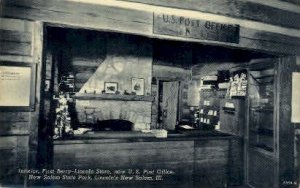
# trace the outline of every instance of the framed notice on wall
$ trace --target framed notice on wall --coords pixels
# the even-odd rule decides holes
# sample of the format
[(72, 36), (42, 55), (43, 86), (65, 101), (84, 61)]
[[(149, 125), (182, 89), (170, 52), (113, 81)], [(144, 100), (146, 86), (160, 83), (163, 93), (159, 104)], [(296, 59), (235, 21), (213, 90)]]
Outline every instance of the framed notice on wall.
[(294, 123), (300, 123), (300, 72), (294, 72), (292, 76), (292, 114), (291, 121)]
[(35, 86), (34, 88), (35, 78), (35, 64), (9, 63), (0, 63), (0, 111), (29, 111), (34, 110)]

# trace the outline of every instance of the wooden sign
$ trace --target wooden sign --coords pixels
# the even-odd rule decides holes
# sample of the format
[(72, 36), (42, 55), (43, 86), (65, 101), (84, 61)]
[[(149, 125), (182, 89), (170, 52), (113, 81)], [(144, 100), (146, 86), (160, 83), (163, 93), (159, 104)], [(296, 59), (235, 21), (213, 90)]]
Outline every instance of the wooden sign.
[(189, 18), (187, 17), (173, 15), (167, 14), (162, 14), (154, 13), (154, 20), (153, 33), (157, 34), (175, 36), (181, 37), (215, 41), (233, 43), (239, 43), (239, 34), (240, 30), (239, 25), (220, 23), (215, 22), (206, 20)]

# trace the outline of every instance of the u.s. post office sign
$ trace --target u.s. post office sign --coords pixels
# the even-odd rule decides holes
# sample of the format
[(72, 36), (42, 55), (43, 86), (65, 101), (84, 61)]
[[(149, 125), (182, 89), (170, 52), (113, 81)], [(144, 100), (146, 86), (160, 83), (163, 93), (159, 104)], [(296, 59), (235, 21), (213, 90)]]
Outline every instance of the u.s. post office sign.
[(206, 20), (189, 18), (187, 17), (168, 14), (158, 13), (154, 13), (154, 20), (153, 33), (156, 34), (175, 36), (189, 38), (193, 38), (198, 39), (215, 41), (233, 43), (239, 43), (239, 34), (240, 30), (239, 25), (233, 24), (218, 23), (216, 22)]

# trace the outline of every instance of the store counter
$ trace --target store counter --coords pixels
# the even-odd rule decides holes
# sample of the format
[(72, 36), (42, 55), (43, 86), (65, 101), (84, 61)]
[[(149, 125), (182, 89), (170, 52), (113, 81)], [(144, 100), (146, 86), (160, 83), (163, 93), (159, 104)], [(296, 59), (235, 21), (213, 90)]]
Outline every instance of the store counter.
[[(114, 170), (125, 170), (127, 176), (134, 176), (134, 178), (141, 176), (150, 177), (155, 179), (156, 175), (162, 175), (162, 180), (144, 180), (140, 179), (129, 181), (114, 180), (108, 181), (88, 181), (80, 182), (87, 186), (97, 186), (104, 185), (119, 186), (124, 185), (129, 186), (133, 184), (143, 186), (158, 186), (166, 185), (182, 187), (191, 187), (199, 185), (210, 187), (223, 187), (234, 182), (231, 177), (239, 178), (236, 174), (232, 174), (230, 166), (235, 166), (235, 169), (240, 168), (240, 163), (237, 159), (241, 160), (240, 151), (235, 148), (238, 138), (234, 136), (214, 131), (193, 131), (174, 131), (168, 132), (167, 138), (156, 138), (153, 134), (137, 132), (96, 132), (92, 134), (77, 135), (68, 140), (58, 140), (54, 141), (54, 146), (53, 169), (102, 169), (110, 170), (114, 176)], [(127, 174), (127, 169), (137, 171), (142, 174)], [(66, 182), (58, 181), (57, 184), (70, 184), (79, 182)], [(150, 175), (145, 172), (150, 171), (155, 172), (155, 177)], [(166, 174), (156, 174), (162, 170), (166, 170)]]
[(84, 134), (79, 135), (75, 135), (66, 139), (56, 140), (54, 141), (54, 145), (68, 144), (77, 143), (92, 143), (96, 142), (99, 143), (103, 142), (107, 143), (110, 139), (111, 142), (148, 142), (155, 141), (153, 142), (170, 141), (180, 141), (203, 140), (227, 139), (233, 139), (235, 136), (228, 134), (212, 130), (211, 131), (197, 130), (192, 130), (186, 131), (168, 131), (167, 136), (165, 137), (157, 137), (151, 132), (146, 133), (137, 131), (99, 131), (95, 132), (91, 131)]

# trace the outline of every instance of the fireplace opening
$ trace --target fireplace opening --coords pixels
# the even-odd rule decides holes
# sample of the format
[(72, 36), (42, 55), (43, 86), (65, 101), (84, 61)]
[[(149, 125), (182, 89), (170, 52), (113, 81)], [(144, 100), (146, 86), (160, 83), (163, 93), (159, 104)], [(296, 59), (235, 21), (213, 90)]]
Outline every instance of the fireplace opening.
[(100, 120), (102, 121), (97, 120), (97, 121), (93, 126), (93, 131), (132, 131), (133, 129), (134, 124), (131, 122), (126, 120), (118, 119), (111, 119), (109, 120)]

